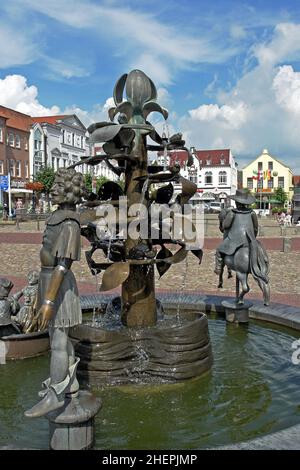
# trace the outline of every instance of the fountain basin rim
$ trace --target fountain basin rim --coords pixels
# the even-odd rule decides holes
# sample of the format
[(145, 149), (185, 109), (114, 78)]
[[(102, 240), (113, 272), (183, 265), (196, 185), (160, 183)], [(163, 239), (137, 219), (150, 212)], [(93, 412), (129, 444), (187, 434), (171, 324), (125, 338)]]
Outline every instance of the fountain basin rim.
[[(262, 450), (266, 449), (281, 450), (300, 450), (300, 423), (273, 433), (251, 440), (229, 445), (210, 448), (207, 450), (219, 450), (228, 449), (237, 450), (241, 449)], [(232, 300), (232, 297), (216, 295), (204, 295), (192, 293), (177, 294), (173, 292), (168, 293), (157, 290), (156, 297), (163, 303), (166, 308), (171, 307), (175, 308), (179, 302), (186, 309), (201, 310), (207, 314), (216, 314), (225, 317), (225, 309), (221, 302)], [(271, 303), (270, 306), (265, 306), (262, 301), (250, 298), (253, 305), (249, 310), (249, 315), (250, 319), (259, 320), (287, 327), (300, 332), (300, 308), (278, 303)], [(93, 302), (96, 308), (112, 300), (117, 294), (109, 294), (102, 294), (82, 296), (80, 298), (83, 310), (90, 310)]]
[[(192, 292), (191, 294), (187, 292), (178, 294), (173, 292), (164, 292), (157, 289), (156, 294), (157, 299), (161, 301), (166, 308), (176, 308), (179, 302), (186, 310), (196, 310), (201, 311), (207, 315), (213, 314), (217, 314), (225, 317), (225, 309), (221, 302), (228, 301), (232, 301), (232, 297), (216, 295), (203, 295)], [(284, 304), (276, 303), (272, 303), (268, 306), (265, 306), (262, 301), (250, 298), (252, 304), (249, 310), (249, 315), (250, 319), (260, 320), (270, 323), (278, 324), (295, 330), (300, 331), (300, 307), (296, 307)], [(102, 293), (90, 295), (84, 295), (80, 296), (81, 306), (83, 311), (93, 310), (93, 308), (101, 308), (119, 294), (117, 293)]]

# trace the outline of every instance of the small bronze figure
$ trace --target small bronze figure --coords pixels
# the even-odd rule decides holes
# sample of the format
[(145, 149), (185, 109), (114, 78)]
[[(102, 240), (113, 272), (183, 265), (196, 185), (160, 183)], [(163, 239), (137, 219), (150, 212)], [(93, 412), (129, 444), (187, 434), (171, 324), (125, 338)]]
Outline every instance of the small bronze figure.
[[(269, 305), (270, 297), (270, 289), (268, 276), (269, 270), (269, 262), (267, 253), (261, 243), (256, 239), (258, 232), (258, 222), (256, 214), (249, 206), (255, 202), (255, 198), (245, 190), (237, 190), (236, 195), (232, 197), (236, 204), (236, 208), (228, 211), (222, 225), (223, 229), (226, 234), (223, 241), (219, 246), (216, 252), (216, 262), (215, 273), (220, 275), (225, 264), (230, 269), (236, 271), (237, 281), (236, 301), (239, 305), (244, 303), (244, 295), (249, 292), (248, 275), (251, 273), (262, 291), (265, 305)], [(242, 291), (239, 293), (239, 283), (241, 283)]]
[(2, 337), (21, 333), (17, 326), (12, 319), (12, 315), (16, 315), (20, 308), (17, 297), (17, 295), (9, 297), (10, 292), (13, 287), (13, 283), (9, 280), (5, 278), (0, 278), (0, 338)]
[[(24, 303), (17, 315), (16, 320), (22, 332), (25, 333), (30, 329), (30, 331), (34, 331), (33, 326), (31, 330), (32, 323), (36, 314), (36, 309), (37, 297), (39, 274), (37, 271), (30, 271), (27, 276), (28, 285), (21, 290), (18, 294), (18, 298), (24, 296)], [(35, 332), (38, 326), (36, 323)]]
[(37, 323), (39, 330), (44, 330), (49, 326), (51, 346), (50, 376), (43, 384), (44, 388), (39, 394), (43, 399), (24, 414), (28, 417), (36, 417), (43, 416), (52, 411), (60, 408), (64, 405), (66, 394), (77, 394), (79, 387), (76, 377), (76, 370), (79, 359), (75, 360), (74, 349), (68, 336), (69, 328), (81, 323), (82, 317), (79, 297), (75, 278), (71, 270), (72, 262), (80, 260), (80, 229), (79, 218), (76, 212), (76, 206), (81, 200), (84, 189), (83, 175), (72, 169), (61, 168), (57, 171), (51, 193), (52, 203), (58, 205), (58, 209), (52, 213), (46, 223), (40, 255), (41, 261), (41, 271), (39, 281), (37, 304), (37, 314), (30, 330), (31, 332)]

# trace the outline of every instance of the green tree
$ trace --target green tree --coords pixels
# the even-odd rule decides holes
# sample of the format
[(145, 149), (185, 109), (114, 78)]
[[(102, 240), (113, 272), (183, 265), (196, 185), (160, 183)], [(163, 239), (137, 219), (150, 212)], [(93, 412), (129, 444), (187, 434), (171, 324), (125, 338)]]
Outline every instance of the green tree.
[(84, 175), (84, 183), (86, 188), (88, 192), (92, 192), (92, 175), (89, 173), (88, 173)]
[(35, 181), (37, 181), (43, 184), (44, 188), (43, 190), (46, 194), (48, 196), (53, 184), (55, 176), (55, 172), (53, 168), (48, 166), (42, 168), (36, 173), (35, 177)]
[(274, 190), (274, 195), (275, 199), (283, 205), (288, 200), (288, 196), (286, 192), (285, 192), (283, 188), (279, 187)]

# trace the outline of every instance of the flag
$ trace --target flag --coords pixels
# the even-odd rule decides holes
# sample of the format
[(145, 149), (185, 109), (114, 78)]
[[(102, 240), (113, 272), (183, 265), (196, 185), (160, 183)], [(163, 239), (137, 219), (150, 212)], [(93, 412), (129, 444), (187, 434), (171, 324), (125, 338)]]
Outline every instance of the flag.
[(255, 170), (253, 170), (253, 178), (254, 180), (258, 180), (258, 172)]

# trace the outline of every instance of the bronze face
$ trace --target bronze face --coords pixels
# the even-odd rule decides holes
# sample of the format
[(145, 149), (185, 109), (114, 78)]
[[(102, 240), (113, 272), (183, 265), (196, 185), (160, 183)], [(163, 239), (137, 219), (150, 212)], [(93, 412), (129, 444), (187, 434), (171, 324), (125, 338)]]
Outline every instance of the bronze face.
[(55, 177), (54, 183), (51, 189), (50, 194), (52, 202), (52, 204), (56, 204), (58, 205), (62, 204), (67, 201), (66, 200), (65, 185), (64, 178), (57, 175)]

